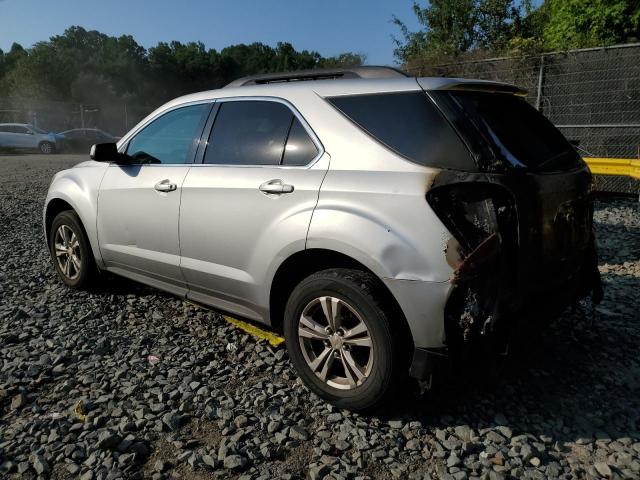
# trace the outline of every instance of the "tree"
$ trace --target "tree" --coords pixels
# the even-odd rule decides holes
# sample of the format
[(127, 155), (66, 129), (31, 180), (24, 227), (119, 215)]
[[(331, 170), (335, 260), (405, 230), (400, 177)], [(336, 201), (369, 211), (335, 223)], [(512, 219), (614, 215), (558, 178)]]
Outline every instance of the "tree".
[(440, 56), (457, 56), (462, 54), (481, 50), (501, 52), (508, 48), (510, 40), (516, 36), (524, 34), (524, 17), (531, 9), (530, 0), (519, 1), (511, 0), (431, 0), (424, 8), (417, 0), (413, 5), (413, 10), (423, 28), (417, 32), (410, 32), (404, 23), (396, 17), (392, 20), (400, 29), (403, 40), (396, 40), (395, 58), (406, 64), (417, 58), (432, 58)]
[(550, 50), (555, 50), (599, 46), (636, 41), (640, 38), (640, 2), (636, 0), (546, 0), (544, 7), (548, 9), (548, 20), (543, 30), (545, 47)]
[(365, 55), (361, 54), (349, 53), (344, 53), (337, 56), (325, 58), (320, 60), (319, 65), (323, 68), (355, 67), (362, 65), (365, 61)]
[(413, 5), (413, 10), (419, 22), (424, 28), (417, 32), (410, 32), (404, 23), (395, 16), (393, 20), (400, 30), (405, 42), (396, 39), (395, 56), (403, 61), (416, 56), (427, 54), (455, 54), (469, 50), (475, 42), (475, 34), (474, 30), (476, 21), (475, 0), (432, 0), (426, 7), (422, 7), (416, 0)]
[(208, 49), (200, 42), (161, 42), (147, 51), (128, 35), (116, 37), (74, 26), (46, 41), (36, 43), (32, 48), (26, 50), (15, 43), (9, 52), (0, 52), (0, 95), (20, 98), (22, 104), (43, 99), (79, 103), (102, 104), (133, 103), (146, 106), (155, 105), (182, 94), (221, 87), (237, 77), (266, 72), (361, 64), (364, 57), (351, 53), (325, 58), (315, 51), (297, 51), (290, 43), (282, 42), (273, 47), (260, 43), (232, 45), (219, 52), (214, 49)]
[(513, 0), (484, 0), (479, 2), (478, 1), (476, 15), (477, 20), (476, 33), (476, 37), (477, 47), (487, 50), (501, 52), (507, 48), (511, 39), (520, 32), (516, 31), (521, 28), (522, 20), (522, 12), (519, 6), (516, 6)]

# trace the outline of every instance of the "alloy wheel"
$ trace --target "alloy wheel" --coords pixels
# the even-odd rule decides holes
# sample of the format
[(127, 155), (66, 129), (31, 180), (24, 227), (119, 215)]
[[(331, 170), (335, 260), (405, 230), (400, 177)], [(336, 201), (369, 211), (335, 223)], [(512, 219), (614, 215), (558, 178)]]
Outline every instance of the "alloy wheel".
[(303, 310), (299, 320), (298, 329), (299, 343), (306, 363), (318, 378), (333, 388), (348, 390), (361, 386), (373, 369), (373, 343), (366, 322), (356, 310), (342, 299), (330, 296), (323, 296), (310, 301)]
[(55, 257), (61, 272), (70, 280), (74, 280), (80, 275), (81, 267), (81, 254), (79, 241), (76, 235), (68, 225), (61, 225), (57, 230), (55, 235), (54, 242)]

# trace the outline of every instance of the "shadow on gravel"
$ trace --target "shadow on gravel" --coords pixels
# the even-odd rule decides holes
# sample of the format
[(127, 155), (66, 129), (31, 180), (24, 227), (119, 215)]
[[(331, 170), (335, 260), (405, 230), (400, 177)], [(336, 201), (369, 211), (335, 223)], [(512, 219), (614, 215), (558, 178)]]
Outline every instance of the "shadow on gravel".
[(109, 273), (102, 273), (100, 278), (97, 284), (91, 286), (88, 290), (93, 294), (102, 296), (115, 295), (138, 295), (150, 294), (173, 299), (177, 298), (169, 294), (161, 291), (154, 288), (134, 281), (127, 278), (113, 275)]
[(568, 313), (542, 332), (540, 337), (531, 341), (506, 357), (501, 357), (493, 364), (486, 360), (476, 361), (444, 380), (445, 385), (405, 402), (400, 401), (381, 414), (386, 419), (401, 417), (407, 421), (420, 421), (424, 427), (454, 427), (458, 425), (468, 425), (476, 430), (497, 426), (506, 426), (515, 435), (525, 432), (541, 438), (550, 437), (560, 442), (581, 442), (594, 439), (616, 439), (638, 436), (640, 413), (638, 390), (640, 383), (640, 373), (637, 362), (629, 362), (638, 352), (637, 330), (640, 318), (629, 323), (629, 319), (604, 309), (606, 314), (598, 313), (592, 325), (590, 314)]

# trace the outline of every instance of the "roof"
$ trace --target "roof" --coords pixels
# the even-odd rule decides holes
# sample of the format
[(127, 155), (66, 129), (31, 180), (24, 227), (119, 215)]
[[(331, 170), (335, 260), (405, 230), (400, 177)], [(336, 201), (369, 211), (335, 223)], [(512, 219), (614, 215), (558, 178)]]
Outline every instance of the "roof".
[(164, 107), (191, 102), (195, 102), (213, 99), (236, 97), (258, 97), (262, 96), (287, 98), (302, 92), (313, 92), (322, 97), (363, 94), (425, 90), (464, 89), (491, 91), (498, 91), (521, 95), (526, 94), (525, 90), (510, 84), (483, 80), (437, 77), (418, 77), (396, 76), (384, 78), (345, 78), (340, 80), (326, 79), (321, 79), (310, 81), (287, 81), (263, 84), (252, 84), (240, 86), (234, 86), (230, 84), (223, 88), (190, 94), (175, 99), (167, 103)]

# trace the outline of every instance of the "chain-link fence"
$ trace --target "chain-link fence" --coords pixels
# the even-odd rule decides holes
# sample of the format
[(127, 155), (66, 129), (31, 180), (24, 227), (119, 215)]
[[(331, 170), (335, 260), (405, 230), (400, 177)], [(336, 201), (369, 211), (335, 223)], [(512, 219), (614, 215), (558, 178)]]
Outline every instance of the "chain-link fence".
[(155, 107), (122, 103), (118, 104), (85, 104), (50, 101), (37, 101), (0, 97), (0, 123), (28, 123), (47, 131), (58, 132), (79, 128), (97, 128), (116, 136), (121, 136), (154, 109)]
[(640, 158), (640, 43), (610, 47), (586, 49), (524, 57), (509, 57), (445, 64), (415, 69), (410, 73), (422, 76), (448, 76), (502, 81), (519, 85), (528, 91), (527, 100), (547, 116), (564, 134), (568, 139), (576, 142), (584, 156), (605, 157)]

